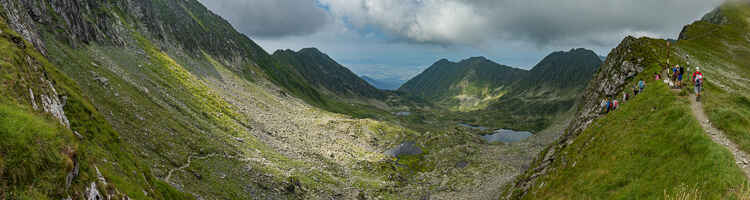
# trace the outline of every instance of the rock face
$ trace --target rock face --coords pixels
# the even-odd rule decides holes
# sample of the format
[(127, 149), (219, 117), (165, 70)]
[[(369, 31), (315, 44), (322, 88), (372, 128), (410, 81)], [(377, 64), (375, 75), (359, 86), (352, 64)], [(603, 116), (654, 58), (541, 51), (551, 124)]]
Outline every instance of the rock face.
[(394, 157), (402, 156), (415, 155), (421, 154), (423, 152), (421, 148), (417, 146), (415, 142), (405, 142), (385, 152), (385, 154)]
[(573, 120), (567, 129), (566, 133), (551, 147), (546, 152), (542, 152), (538, 158), (539, 162), (522, 175), (511, 188), (506, 197), (511, 199), (523, 197), (527, 193), (531, 186), (535, 185), (537, 179), (547, 173), (554, 170), (551, 164), (557, 160), (565, 160), (565, 155), (555, 154), (574, 142), (578, 135), (582, 133), (592, 122), (600, 116), (600, 103), (602, 99), (608, 96), (616, 96), (629, 88), (626, 84), (646, 68), (642, 65), (646, 58), (642, 52), (656, 51), (653, 49), (649, 49), (645, 39), (638, 39), (631, 37), (627, 37), (622, 41), (620, 45), (611, 52), (601, 69), (590, 82), (583, 95), (583, 99), (579, 106), (579, 110), (576, 114), (577, 118)]

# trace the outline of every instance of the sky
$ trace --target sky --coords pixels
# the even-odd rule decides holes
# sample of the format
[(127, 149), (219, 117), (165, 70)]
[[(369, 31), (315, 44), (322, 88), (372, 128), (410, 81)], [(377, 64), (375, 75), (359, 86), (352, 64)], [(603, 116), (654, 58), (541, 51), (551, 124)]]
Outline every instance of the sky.
[(280, 49), (298, 50), (302, 48), (315, 47), (359, 75), (365, 75), (376, 78), (392, 78), (409, 79), (442, 58), (457, 61), (476, 56), (483, 56), (498, 63), (524, 69), (530, 69), (545, 56), (554, 51), (565, 51), (575, 48), (588, 48), (605, 57), (625, 36), (668, 38), (676, 38), (684, 25), (691, 23), (721, 4), (724, 0), (198, 0), (209, 9), (228, 20), (237, 30), (247, 35), (270, 53)]

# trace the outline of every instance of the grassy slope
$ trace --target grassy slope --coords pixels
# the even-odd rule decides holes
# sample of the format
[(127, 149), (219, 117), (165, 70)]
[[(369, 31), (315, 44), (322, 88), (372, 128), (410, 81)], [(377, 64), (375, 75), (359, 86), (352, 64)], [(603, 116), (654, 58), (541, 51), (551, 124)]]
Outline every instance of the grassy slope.
[(750, 33), (750, 4), (729, 4), (720, 7), (722, 15), (726, 16), (730, 23), (721, 25), (700, 21), (686, 27), (686, 38), (678, 42), (681, 56), (690, 55), (691, 67), (698, 66), (703, 70), (707, 82), (704, 99), (705, 110), (712, 123), (726, 134), (745, 152), (750, 152), (750, 65)]
[(672, 194), (678, 186), (683, 184), (700, 190), (704, 197), (715, 199), (726, 197), (730, 190), (746, 181), (742, 173), (735, 165), (731, 154), (721, 146), (712, 142), (705, 134), (698, 123), (691, 114), (688, 101), (684, 98), (676, 96), (664, 84), (651, 84), (646, 92), (623, 105), (621, 109), (597, 120), (577, 138), (574, 143), (561, 153), (567, 154), (569, 159), (555, 163), (559, 168), (538, 181), (527, 199), (657, 199), (663, 197), (664, 193)]
[[(122, 142), (119, 136), (81, 93), (76, 84), (58, 71), (57, 67), (51, 64), (17, 34), (8, 28), (4, 20), (0, 18), (0, 47), (3, 58), (0, 62), (0, 96), (0, 115), (4, 119), (0, 124), (0, 134), (3, 139), (0, 143), (0, 198), (21, 199), (59, 199), (69, 196), (82, 199), (85, 188), (98, 177), (93, 166), (97, 166), (110, 184), (107, 189), (115, 189), (132, 198), (139, 199), (187, 199), (192, 198), (176, 191), (151, 175), (150, 168), (134, 158), (129, 146)], [(36, 82), (42, 76), (52, 80), (59, 94), (68, 97), (64, 108), (72, 129), (84, 136), (83, 140), (75, 139), (72, 132), (44, 114), (38, 113), (30, 109), (30, 103), (25, 95), (28, 88), (37, 89), (47, 87)], [(80, 175), (74, 179), (70, 189), (66, 189), (60, 185), (65, 182), (65, 176), (71, 169), (76, 158), (80, 164)], [(35, 70), (26, 58), (31, 59), (43, 71)], [(25, 44), (23, 49), (19, 47), (18, 42)]]
[[(645, 70), (632, 79), (628, 79), (626, 86), (634, 85), (635, 80), (643, 79), (647, 80), (649, 87), (645, 93), (628, 102), (618, 111), (598, 119), (591, 125), (567, 147), (556, 154), (565, 156), (566, 160), (555, 160), (551, 165), (552, 170), (537, 180), (524, 198), (529, 199), (651, 199), (660, 198), (689, 190), (709, 199), (726, 198), (734, 198), (733, 190), (740, 189), (742, 184), (746, 181), (742, 173), (735, 165), (731, 154), (721, 146), (711, 141), (691, 114), (687, 97), (678, 95), (669, 91), (664, 84), (652, 81), (652, 75), (660, 70), (666, 61), (665, 41), (641, 38), (638, 46), (632, 47), (628, 51), (631, 57), (643, 59), (646, 63)], [(676, 52), (672, 51), (672, 63), (686, 64), (685, 59), (675, 58)], [(684, 90), (680, 95), (687, 95)]]

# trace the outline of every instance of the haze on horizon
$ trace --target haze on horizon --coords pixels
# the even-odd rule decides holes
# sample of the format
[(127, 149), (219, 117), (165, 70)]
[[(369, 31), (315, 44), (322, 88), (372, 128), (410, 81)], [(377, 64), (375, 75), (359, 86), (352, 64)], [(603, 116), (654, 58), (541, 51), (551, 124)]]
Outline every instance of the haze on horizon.
[(255, 41), (271, 54), (278, 49), (290, 49), (297, 50), (308, 47), (316, 47), (359, 75), (365, 75), (376, 78), (397, 78), (405, 80), (417, 74), (437, 60), (444, 58), (455, 61), (474, 56), (483, 56), (502, 64), (528, 69), (550, 52), (580, 48), (591, 49), (603, 57), (627, 35), (663, 38), (676, 38), (683, 26), (698, 18), (720, 4), (722, 0), (532, 0), (341, 0), (198, 0), (211, 10), (227, 19), (232, 25)]

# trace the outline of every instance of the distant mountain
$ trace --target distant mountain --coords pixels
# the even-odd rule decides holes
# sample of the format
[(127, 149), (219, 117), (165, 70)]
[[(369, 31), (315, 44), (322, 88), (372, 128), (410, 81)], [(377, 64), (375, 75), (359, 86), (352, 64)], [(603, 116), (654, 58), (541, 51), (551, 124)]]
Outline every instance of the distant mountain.
[(528, 71), (499, 64), (482, 57), (473, 57), (456, 63), (443, 59), (435, 63), (423, 72), (410, 80), (400, 87), (399, 91), (406, 92), (447, 106), (459, 110), (475, 110), (487, 105), (487, 102), (497, 99), (507, 92), (511, 85), (520, 80)]
[(522, 79), (514, 84), (508, 93), (497, 101), (491, 103), (484, 112), (489, 112), (490, 117), (499, 111), (511, 116), (521, 116), (537, 119), (535, 123), (528, 125), (533, 128), (546, 127), (550, 116), (570, 111), (580, 97), (580, 95), (598, 69), (603, 63), (593, 51), (584, 49), (573, 49), (566, 52), (554, 52), (547, 56), (528, 72)]
[(375, 87), (379, 89), (386, 90), (396, 90), (406, 81), (395, 78), (378, 79), (370, 77), (365, 75), (366, 76), (361, 76), (361, 78)]
[(306, 48), (295, 52), (291, 50), (279, 50), (274, 53), (273, 57), (283, 64), (291, 67), (308, 82), (319, 90), (330, 93), (337, 96), (346, 98), (355, 97), (359, 97), (375, 99), (384, 99), (386, 95), (384, 93), (356, 75), (348, 69), (338, 63), (327, 55), (314, 48)]
[[(429, 68), (402, 86), (399, 91), (410, 93), (452, 110), (464, 111), (469, 113), (456, 117), (477, 124), (484, 124), (490, 126), (503, 126), (527, 130), (537, 130), (547, 126), (553, 116), (569, 111), (575, 104), (581, 92), (598, 68), (602, 63), (600, 57), (590, 50), (582, 49), (573, 49), (566, 52), (554, 52), (547, 56), (530, 70), (524, 70), (501, 65), (481, 57), (470, 58), (457, 63), (451, 62), (444, 59), (437, 62)], [(523, 120), (515, 119), (522, 116)]]
[[(569, 96), (581, 90), (602, 63), (600, 57), (590, 50), (582, 49), (573, 49), (566, 52), (554, 52), (546, 57), (529, 71), (498, 64), (483, 57), (477, 57), (466, 59), (456, 63), (443, 59), (434, 64), (422, 73), (402, 85), (399, 91), (407, 92), (456, 110), (465, 111), (481, 110), (490, 105), (497, 104), (501, 99), (524, 98), (531, 98)], [(566, 103), (564, 107), (572, 106), (572, 103)]]
[(523, 79), (516, 86), (516, 92), (530, 89), (549, 88), (561, 90), (574, 89), (581, 89), (586, 86), (591, 77), (602, 64), (600, 57), (590, 50), (579, 48), (565, 52), (561, 51), (552, 53), (547, 56), (530, 70)]

